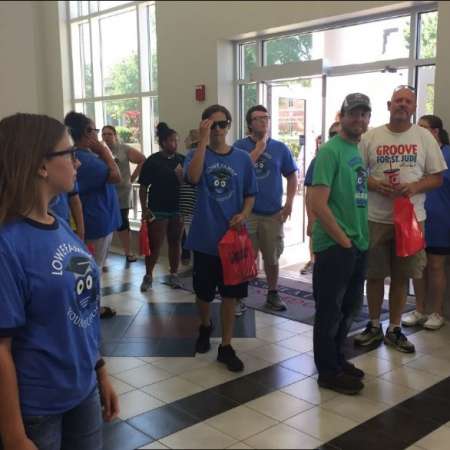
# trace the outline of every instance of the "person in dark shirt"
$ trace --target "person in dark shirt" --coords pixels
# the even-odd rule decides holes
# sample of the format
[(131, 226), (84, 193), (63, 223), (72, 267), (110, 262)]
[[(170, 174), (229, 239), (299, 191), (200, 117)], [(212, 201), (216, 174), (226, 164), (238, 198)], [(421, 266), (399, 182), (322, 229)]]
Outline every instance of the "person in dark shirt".
[(140, 188), (140, 198), (142, 209), (142, 220), (148, 221), (151, 255), (145, 257), (146, 273), (140, 286), (142, 293), (152, 287), (153, 275), (153, 270), (159, 257), (160, 249), (166, 235), (169, 249), (169, 261), (170, 267), (169, 284), (174, 288), (180, 288), (181, 284), (177, 273), (180, 260), (181, 246), (181, 239), (183, 224), (179, 209), (179, 189), (183, 175), (184, 156), (177, 153), (178, 136), (175, 130), (170, 128), (164, 123), (159, 123), (157, 127), (157, 136), (161, 151), (149, 156), (142, 167), (139, 180)]

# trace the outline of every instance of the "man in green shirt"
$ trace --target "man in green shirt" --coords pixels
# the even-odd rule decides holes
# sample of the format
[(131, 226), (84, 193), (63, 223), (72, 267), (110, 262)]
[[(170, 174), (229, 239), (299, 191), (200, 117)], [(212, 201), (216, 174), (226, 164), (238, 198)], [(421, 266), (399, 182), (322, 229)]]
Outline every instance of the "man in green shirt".
[(364, 386), (361, 380), (365, 373), (347, 361), (343, 353), (343, 345), (354, 317), (360, 309), (363, 301), (363, 290), (367, 264), (368, 234), (367, 201), (367, 175), (357, 146), (361, 136), (367, 129), (371, 113), (370, 99), (363, 94), (356, 93), (346, 96), (341, 108), (340, 132), (321, 147), (316, 160), (311, 195), (311, 208), (317, 219), (313, 227), (313, 248), (316, 258), (313, 276), (313, 290), (316, 303), (316, 312), (314, 328), (314, 357), (319, 374), (318, 385), (345, 394), (357, 394)]

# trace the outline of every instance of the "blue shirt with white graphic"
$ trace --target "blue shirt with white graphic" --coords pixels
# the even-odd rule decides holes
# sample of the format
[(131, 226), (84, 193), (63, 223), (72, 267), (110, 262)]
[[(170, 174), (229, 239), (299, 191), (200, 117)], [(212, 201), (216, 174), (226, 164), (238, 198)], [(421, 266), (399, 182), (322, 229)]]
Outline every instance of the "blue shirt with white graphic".
[[(254, 196), (257, 192), (257, 186), (255, 172), (251, 159), (245, 151), (232, 147), (227, 154), (218, 154), (208, 148), (205, 153), (205, 157), (203, 171), (197, 187), (197, 198), (190, 230), (185, 246), (188, 249), (211, 255), (218, 255), (218, 243), (229, 228), (229, 222), (234, 215), (238, 214), (242, 211), (245, 197)], [(195, 150), (186, 157), (184, 169), (186, 175)]]
[[(282, 197), (283, 193), (282, 176), (286, 177), (298, 170), (296, 164), (288, 147), (282, 142), (268, 138), (265, 150), (255, 164), (256, 174), (258, 185), (258, 193), (256, 196), (253, 212), (257, 214), (266, 215), (272, 215), (278, 212), (282, 209)], [(254, 150), (256, 143), (250, 136), (235, 142), (234, 146), (250, 153)]]
[(425, 238), (427, 247), (441, 247), (450, 248), (450, 159), (450, 145), (444, 145), (441, 149), (448, 168), (443, 173), (443, 183), (440, 187), (426, 193), (425, 208), (427, 215), (425, 223)]
[(119, 203), (115, 186), (107, 182), (109, 175), (109, 171), (105, 162), (92, 152), (86, 149), (77, 149), (76, 155), (81, 164), (77, 172), (77, 180), (79, 189), (79, 193), (82, 204), (85, 227), (85, 236), (86, 240), (94, 240), (107, 236), (121, 226), (121, 219)]
[(308, 187), (310, 187), (313, 185), (314, 169), (316, 158), (313, 158), (310, 163), (307, 170), (304, 181), (304, 185)]
[(66, 222), (56, 218), (52, 225), (44, 225), (28, 219), (12, 222), (0, 227), (0, 336), (12, 338), (12, 355), (16, 370), (22, 415), (37, 416), (59, 414), (69, 410), (81, 403), (92, 391), (96, 385), (95, 365), (99, 357), (100, 326), (99, 321), (100, 287), (98, 267), (82, 241), (74, 234)]

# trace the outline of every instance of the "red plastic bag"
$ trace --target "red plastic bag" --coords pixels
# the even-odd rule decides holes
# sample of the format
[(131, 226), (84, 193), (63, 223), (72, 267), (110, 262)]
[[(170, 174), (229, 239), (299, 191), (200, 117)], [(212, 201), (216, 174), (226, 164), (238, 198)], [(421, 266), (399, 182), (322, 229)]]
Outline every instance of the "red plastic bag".
[(93, 243), (90, 243), (86, 244), (88, 250), (91, 254), (91, 255), (95, 256), (95, 247)]
[(142, 221), (139, 233), (139, 251), (141, 255), (146, 256), (150, 256), (151, 253), (150, 248), (148, 232), (148, 224), (146, 220)]
[(414, 207), (409, 198), (405, 197), (399, 197), (394, 200), (394, 223), (395, 229), (396, 251), (397, 256), (405, 257), (414, 255), (425, 247), (425, 242), (422, 230), (418, 222), (415, 214)]
[(236, 285), (251, 280), (257, 276), (257, 269), (256, 258), (250, 238), (244, 226), (238, 231), (234, 229), (229, 229), (225, 234), (219, 243), (219, 255), (222, 263), (224, 283), (226, 285)]

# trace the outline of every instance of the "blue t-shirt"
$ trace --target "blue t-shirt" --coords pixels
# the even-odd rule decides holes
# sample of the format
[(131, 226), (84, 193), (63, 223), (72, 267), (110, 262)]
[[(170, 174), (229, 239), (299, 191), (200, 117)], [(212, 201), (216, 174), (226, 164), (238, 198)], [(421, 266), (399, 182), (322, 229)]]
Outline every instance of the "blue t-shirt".
[(56, 219), (52, 225), (45, 225), (26, 219), (12, 222), (0, 227), (0, 336), (12, 338), (12, 355), (16, 368), (22, 414), (33, 416), (60, 414), (78, 405), (92, 392), (96, 384), (95, 364), (99, 357), (99, 343), (100, 331), (99, 316), (100, 294), (99, 271), (93, 258), (65, 221)]
[(427, 216), (425, 223), (425, 238), (427, 247), (450, 247), (450, 146), (446, 145), (442, 147), (442, 152), (448, 168), (443, 173), (443, 184), (438, 188), (431, 191), (426, 194), (425, 208)]
[(308, 187), (312, 186), (313, 185), (314, 167), (316, 159), (317, 158), (313, 158), (310, 163), (307, 170), (304, 181), (304, 185)]
[[(283, 193), (282, 176), (286, 177), (297, 171), (297, 166), (288, 147), (282, 142), (271, 139), (268, 139), (265, 150), (255, 164), (256, 175), (258, 184), (258, 193), (256, 196), (253, 212), (257, 214), (266, 215), (272, 215), (278, 212), (282, 209), (282, 197)], [(234, 147), (242, 149), (250, 153), (254, 150), (256, 143), (250, 136), (235, 142)]]
[[(212, 255), (218, 255), (218, 244), (228, 229), (231, 218), (242, 211), (245, 197), (254, 196), (257, 192), (257, 185), (254, 167), (250, 157), (246, 152), (233, 147), (227, 154), (221, 155), (208, 148), (206, 151), (203, 172), (197, 186), (197, 198), (190, 230), (185, 246), (185, 248)], [(187, 156), (184, 168), (186, 174), (195, 150)]]
[(70, 210), (69, 201), (70, 197), (74, 195), (78, 195), (78, 183), (75, 184), (73, 191), (69, 193), (62, 193), (57, 196), (53, 198), (49, 205), (49, 209), (55, 214), (64, 219), (68, 222), (70, 222)]
[(86, 240), (95, 240), (106, 236), (120, 227), (122, 222), (120, 212), (119, 203), (115, 186), (107, 182), (109, 174), (108, 168), (104, 161), (99, 158), (96, 154), (86, 149), (77, 149), (76, 155), (81, 164), (77, 173), (77, 177), (80, 199), (82, 203), (85, 227), (85, 236)]

